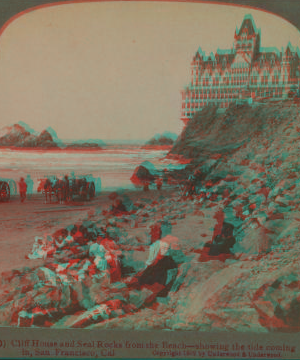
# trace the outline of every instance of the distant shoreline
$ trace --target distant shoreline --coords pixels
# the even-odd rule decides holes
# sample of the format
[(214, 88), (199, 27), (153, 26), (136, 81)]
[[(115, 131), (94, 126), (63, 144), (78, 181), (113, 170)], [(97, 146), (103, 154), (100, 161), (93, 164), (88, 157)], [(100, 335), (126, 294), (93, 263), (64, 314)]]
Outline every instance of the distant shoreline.
[(151, 150), (172, 150), (170, 149), (174, 146), (172, 145), (145, 145), (141, 146), (142, 149)]
[(170, 150), (173, 146), (154, 146), (128, 145), (126, 144), (122, 145), (116, 144), (118, 145), (107, 145), (104, 147), (95, 148), (91, 147), (92, 148), (82, 147), (70, 148), (66, 147), (66, 148), (55, 147), (51, 148), (35, 147), (28, 147), (0, 146), (0, 150), (21, 151), (25, 151), (48, 152), (62, 152), (66, 153), (81, 152), (87, 152), (85, 153), (94, 152), (92, 153), (98, 152), (102, 152), (106, 150), (119, 149), (133, 149), (148, 150), (163, 151)]

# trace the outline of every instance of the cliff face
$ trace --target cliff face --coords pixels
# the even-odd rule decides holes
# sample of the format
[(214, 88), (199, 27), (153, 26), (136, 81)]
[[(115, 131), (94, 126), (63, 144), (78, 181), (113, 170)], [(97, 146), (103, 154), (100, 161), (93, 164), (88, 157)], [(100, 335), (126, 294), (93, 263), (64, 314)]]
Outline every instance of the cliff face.
[[(300, 279), (298, 267), (300, 229), (299, 225), (300, 191), (300, 180), (299, 176), (300, 164), (300, 108), (290, 100), (251, 107), (247, 106), (236, 107), (232, 106), (225, 114), (217, 114), (215, 107), (207, 108), (190, 121), (170, 153), (192, 158), (194, 170), (200, 170), (204, 177), (201, 186), (218, 195), (217, 205), (222, 209), (226, 222), (234, 225), (234, 236), (236, 240), (233, 250), (238, 261), (225, 263), (221, 268), (213, 269), (213, 263), (200, 263), (198, 273), (202, 275), (200, 280), (193, 280), (193, 288), (188, 287), (180, 294), (181, 306), (176, 309), (172, 322), (176, 328), (201, 329), (223, 328), (232, 329), (266, 329), (270, 330), (299, 331), (300, 309), (299, 293), (300, 289)], [(208, 187), (209, 179), (220, 179)], [(206, 281), (205, 268), (209, 268), (209, 274)], [(192, 297), (187, 294), (192, 290), (196, 295)], [(195, 276), (194, 270), (188, 276)]]
[(263, 104), (255, 107), (247, 105), (241, 105), (237, 106), (233, 104), (224, 114), (217, 114), (217, 107), (207, 107), (197, 114), (188, 124), (171, 151), (171, 154), (180, 154), (186, 157), (200, 160), (204, 160), (208, 157), (214, 154), (220, 154), (224, 155), (236, 152), (239, 147), (244, 146), (250, 146), (250, 148), (266, 140), (271, 141), (275, 140), (289, 120), (295, 119), (298, 115), (298, 107), (290, 102), (280, 102), (276, 103)]

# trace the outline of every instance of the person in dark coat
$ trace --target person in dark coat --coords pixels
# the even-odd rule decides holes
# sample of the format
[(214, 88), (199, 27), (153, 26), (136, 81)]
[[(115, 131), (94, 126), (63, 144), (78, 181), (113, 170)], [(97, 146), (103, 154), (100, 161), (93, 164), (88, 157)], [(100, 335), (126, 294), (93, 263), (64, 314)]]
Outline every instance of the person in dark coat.
[(69, 179), (67, 175), (65, 175), (64, 180), (64, 192), (63, 197), (64, 201), (69, 201), (70, 199), (70, 184)]
[(234, 245), (235, 245), (236, 241), (233, 235), (234, 226), (231, 224), (224, 222), (223, 225), (221, 233), (215, 236), (212, 243), (210, 244), (205, 244), (207, 245), (205, 246), (210, 248), (208, 254), (210, 256), (217, 256), (221, 254), (225, 254), (232, 255), (232, 251), (231, 250)]
[(123, 203), (121, 199), (116, 199), (115, 203), (112, 206), (110, 213), (115, 216), (120, 216), (128, 212), (125, 205)]
[(26, 198), (27, 186), (27, 185), (23, 177), (21, 177), (21, 178), (18, 185), (19, 185), (19, 189), (20, 197), (22, 203), (24, 202)]
[(146, 287), (151, 289), (154, 295), (150, 297), (147, 302), (151, 302), (156, 296), (166, 296), (170, 290), (174, 282), (178, 272), (178, 264), (173, 260), (172, 252), (178, 251), (179, 247), (178, 242), (178, 238), (168, 235), (161, 239), (162, 234), (161, 225), (159, 223), (152, 225), (150, 233), (152, 245), (150, 247), (149, 256), (144, 269), (134, 276), (129, 283), (129, 286), (140, 288)]

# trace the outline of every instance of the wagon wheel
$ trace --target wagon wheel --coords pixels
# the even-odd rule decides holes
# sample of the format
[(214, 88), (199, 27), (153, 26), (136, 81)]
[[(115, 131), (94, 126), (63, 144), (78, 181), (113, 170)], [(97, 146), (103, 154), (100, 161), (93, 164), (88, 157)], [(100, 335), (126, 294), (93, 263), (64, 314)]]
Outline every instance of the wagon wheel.
[(16, 195), (17, 193), (17, 186), (14, 180), (9, 180), (9, 183), (8, 184), (10, 192), (12, 195)]
[(8, 183), (3, 183), (1, 186), (0, 193), (0, 197), (1, 201), (8, 201), (10, 198), (10, 189)]

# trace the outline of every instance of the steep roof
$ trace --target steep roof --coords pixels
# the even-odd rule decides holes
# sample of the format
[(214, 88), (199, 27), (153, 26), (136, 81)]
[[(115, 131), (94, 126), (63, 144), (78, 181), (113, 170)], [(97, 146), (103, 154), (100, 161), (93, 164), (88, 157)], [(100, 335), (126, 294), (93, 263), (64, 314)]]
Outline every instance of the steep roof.
[(253, 65), (253, 69), (260, 71), (266, 67), (275, 69), (279, 66), (280, 67), (281, 56), (276, 52), (274, 51), (272, 52), (259, 52), (254, 60)]
[(249, 66), (251, 63), (251, 57), (245, 53), (241, 52), (243, 53), (238, 53), (235, 57), (233, 62), (232, 65), (234, 67), (238, 66), (238, 64), (242, 63), (246, 63)]
[(223, 54), (218, 54), (217, 52), (216, 56), (217, 64), (221, 65), (222, 69), (223, 67), (224, 60), (226, 60), (226, 66), (231, 65), (234, 60), (235, 54), (231, 53)]
[(244, 30), (246, 30), (248, 31), (248, 35), (253, 35), (257, 33), (257, 30), (253, 19), (251, 15), (249, 14), (244, 17), (242, 24), (239, 31), (237, 35), (240, 36), (241, 36)]

